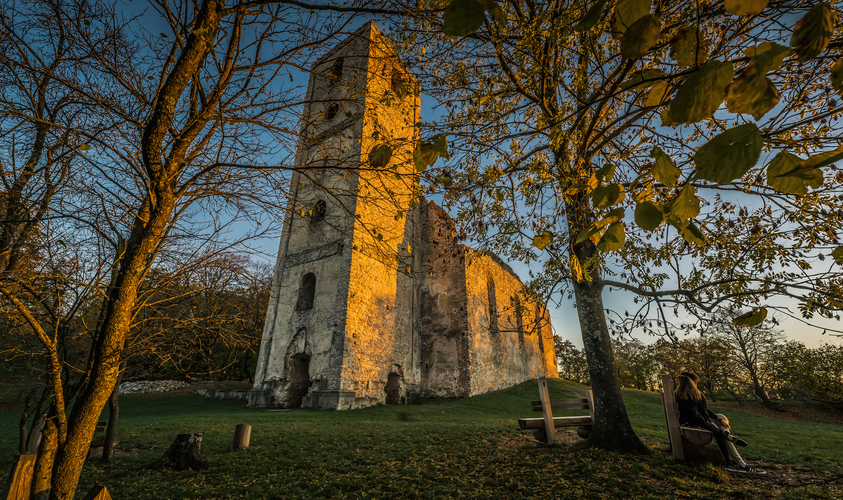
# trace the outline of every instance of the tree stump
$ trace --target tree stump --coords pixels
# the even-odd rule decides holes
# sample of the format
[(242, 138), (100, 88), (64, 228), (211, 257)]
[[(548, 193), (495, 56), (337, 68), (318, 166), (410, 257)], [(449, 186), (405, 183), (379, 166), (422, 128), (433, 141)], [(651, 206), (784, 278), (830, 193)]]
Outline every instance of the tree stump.
[(201, 469), (206, 466), (205, 462), (201, 455), (201, 443), (204, 432), (195, 433), (179, 434), (175, 439), (167, 452), (158, 463), (177, 470), (194, 469)]
[(247, 424), (239, 424), (235, 426), (235, 431), (233, 443), (233, 449), (248, 448), (250, 443), (251, 426)]

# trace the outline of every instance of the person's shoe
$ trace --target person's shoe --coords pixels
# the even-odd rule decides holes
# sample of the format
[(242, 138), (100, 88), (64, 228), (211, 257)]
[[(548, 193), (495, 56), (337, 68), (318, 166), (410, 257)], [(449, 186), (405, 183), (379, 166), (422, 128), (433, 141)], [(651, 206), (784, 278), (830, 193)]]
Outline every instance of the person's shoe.
[(744, 467), (733, 465), (729, 465), (725, 466), (725, 471), (729, 472), (741, 474), (760, 475), (765, 475), (766, 473), (765, 471), (756, 469), (748, 465)]

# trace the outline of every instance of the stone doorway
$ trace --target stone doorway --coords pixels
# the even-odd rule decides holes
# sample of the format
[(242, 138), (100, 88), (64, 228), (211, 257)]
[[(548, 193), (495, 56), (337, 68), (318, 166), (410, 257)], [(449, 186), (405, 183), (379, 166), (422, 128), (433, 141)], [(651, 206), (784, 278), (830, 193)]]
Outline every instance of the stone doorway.
[(400, 404), (400, 383), (401, 377), (396, 373), (389, 373), (387, 383), (385, 386), (386, 402), (389, 405)]
[(289, 403), (288, 408), (297, 408), (301, 407), (303, 398), (307, 393), (310, 388), (309, 366), (310, 356), (302, 353), (294, 356), (290, 359), (288, 381), (289, 379), (288, 399)]

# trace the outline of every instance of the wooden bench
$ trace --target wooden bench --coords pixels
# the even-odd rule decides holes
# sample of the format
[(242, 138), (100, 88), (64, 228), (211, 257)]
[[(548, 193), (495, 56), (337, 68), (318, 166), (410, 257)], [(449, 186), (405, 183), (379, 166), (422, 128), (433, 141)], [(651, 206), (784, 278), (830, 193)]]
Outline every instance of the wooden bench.
[[(90, 458), (92, 454), (98, 451), (101, 452), (104, 447), (106, 438), (104, 434), (106, 431), (108, 422), (106, 421), (101, 421), (97, 423), (95, 430), (95, 435), (93, 438), (89, 448), (88, 454), (86, 458)], [(118, 444), (118, 441), (114, 441), (114, 445)], [(103, 434), (100, 436), (96, 436), (96, 434)]]
[[(581, 427), (591, 427), (594, 421), (593, 400), (592, 391), (586, 391), (586, 398), (551, 400), (549, 396), (546, 379), (538, 379), (540, 400), (531, 402), (533, 412), (543, 412), (543, 418), (526, 418), (518, 419), (518, 423), (521, 429), (532, 430), (537, 440), (552, 445), (556, 443), (556, 427), (576, 426)], [(553, 416), (553, 411), (583, 410), (588, 410), (590, 415), (558, 417)], [(577, 432), (582, 437), (587, 437), (590, 429), (586, 432)]]
[(670, 444), (674, 459), (678, 462), (690, 461), (711, 462), (720, 465), (725, 465), (725, 460), (716, 442), (712, 443), (713, 435), (709, 430), (692, 427), (680, 426), (678, 407), (674, 395), (674, 385), (670, 375), (661, 375), (663, 388), (662, 397), (663, 408)]

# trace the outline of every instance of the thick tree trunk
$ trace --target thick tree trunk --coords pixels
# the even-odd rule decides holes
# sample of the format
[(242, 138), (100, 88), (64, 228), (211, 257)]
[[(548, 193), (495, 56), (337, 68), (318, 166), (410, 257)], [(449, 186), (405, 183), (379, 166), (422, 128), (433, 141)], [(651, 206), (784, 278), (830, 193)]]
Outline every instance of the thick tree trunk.
[(33, 473), (33, 478), (31, 492), (31, 498), (34, 500), (47, 500), (51, 489), (52, 470), (58, 445), (58, 433), (54, 421), (54, 416), (45, 420), (40, 448)]
[(574, 284), (574, 291), (594, 398), (594, 426), (584, 446), (629, 453), (644, 454), (650, 452), (639, 439), (631, 427), (623, 400), (620, 382), (604, 314), (601, 293), (601, 287), (585, 280)]

